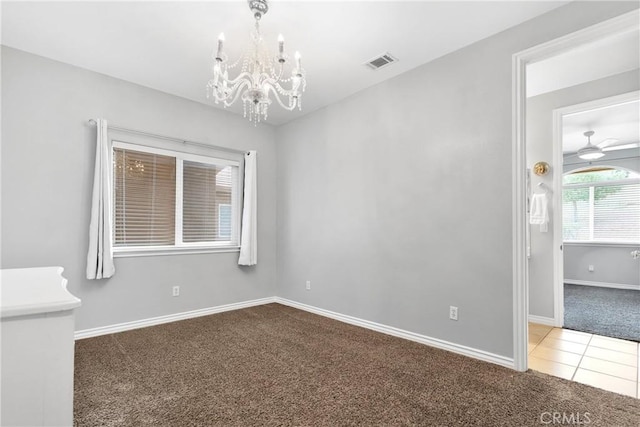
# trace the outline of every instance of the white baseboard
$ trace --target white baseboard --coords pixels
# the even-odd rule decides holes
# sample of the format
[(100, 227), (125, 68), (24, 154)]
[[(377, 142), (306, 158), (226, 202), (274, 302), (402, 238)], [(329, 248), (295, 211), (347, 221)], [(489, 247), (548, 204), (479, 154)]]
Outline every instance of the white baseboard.
[(275, 297), (264, 298), (212, 307), (185, 312), (162, 316), (95, 328), (76, 331), (74, 337), (76, 340), (126, 331), (151, 326), (213, 314), (277, 302)]
[(550, 326), (556, 326), (554, 318), (539, 316), (529, 314), (528, 317), (528, 321), (534, 323)]
[(514, 365), (513, 359), (481, 350), (453, 343), (370, 321), (338, 313), (278, 297), (269, 297), (259, 299), (179, 313), (100, 327), (76, 331), (74, 336), (76, 340), (121, 332), (182, 320), (251, 307), (272, 303), (278, 303), (343, 322), (434, 347), (513, 369)]
[(473, 358), (514, 369), (514, 359), (507, 357), (438, 339), (370, 321), (330, 311), (279, 297), (275, 297), (275, 302), (295, 308), (337, 320), (346, 323), (369, 329), (386, 334), (409, 340), (437, 348), (449, 351)]
[(613, 283), (602, 282), (588, 281), (568, 279), (564, 279), (564, 283), (569, 284), (600, 287), (630, 290), (640, 290), (640, 285)]

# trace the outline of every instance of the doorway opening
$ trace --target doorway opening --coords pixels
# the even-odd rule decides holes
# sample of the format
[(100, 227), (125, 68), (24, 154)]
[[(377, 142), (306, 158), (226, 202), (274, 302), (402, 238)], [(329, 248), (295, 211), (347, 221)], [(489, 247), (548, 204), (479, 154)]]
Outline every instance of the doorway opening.
[[(638, 343), (616, 340), (595, 334), (564, 329), (564, 254), (562, 210), (565, 172), (578, 172), (564, 167), (562, 122), (578, 111), (568, 111), (566, 105), (577, 105), (639, 90), (637, 46), (625, 49), (602, 47), (613, 42), (637, 43), (639, 27), (635, 13), (630, 13), (514, 55), (514, 138), (516, 143), (514, 153), (514, 366), (523, 371), (529, 366), (548, 373), (636, 397), (640, 392), (638, 381)], [(585, 67), (597, 74), (586, 77), (584, 73), (573, 73), (581, 76), (582, 81), (567, 81), (566, 68), (581, 63), (579, 57), (591, 58), (598, 49), (602, 51), (625, 51), (620, 57), (632, 55), (632, 68), (603, 71), (600, 67)], [(529, 224), (533, 195), (544, 192), (548, 198), (547, 220), (533, 226)], [(536, 75), (546, 77), (548, 87), (534, 84)], [(534, 164), (549, 164), (548, 173), (531, 173), (543, 171)], [(537, 124), (531, 114), (536, 112), (544, 119)], [(529, 351), (536, 352), (536, 359), (528, 359)], [(568, 186), (575, 177), (565, 179)], [(529, 344), (529, 337), (536, 337), (533, 343)], [(544, 142), (536, 145), (536, 139)]]
[(554, 140), (561, 149), (555, 160), (562, 165), (561, 181), (556, 185), (560, 190), (556, 198), (557, 213), (554, 217), (562, 225), (562, 233), (554, 236), (555, 243), (563, 247), (563, 255), (557, 262), (562, 264), (563, 277), (554, 284), (555, 299), (564, 303), (559, 305), (562, 324), (565, 328), (625, 340), (640, 342), (640, 256), (636, 251), (640, 250), (640, 91), (632, 92), (559, 109), (554, 112), (556, 134)]
[[(553, 198), (558, 198), (562, 187), (562, 163), (551, 161), (553, 148), (550, 143), (554, 128), (550, 112), (548, 119), (547, 155), (534, 157), (528, 152), (530, 148), (530, 124), (528, 120), (528, 78), (533, 66), (540, 64), (545, 60), (556, 59), (561, 62), (561, 54), (576, 54), (587, 46), (601, 43), (612, 38), (624, 38), (637, 39), (638, 26), (637, 15), (634, 11), (514, 55), (513, 68), (514, 94), (514, 139), (515, 143), (513, 158), (514, 212), (513, 216), (514, 244), (514, 367), (519, 370), (527, 370), (529, 306), (538, 303), (529, 290), (530, 272), (534, 269), (533, 262), (534, 250), (528, 234), (528, 212), (531, 190), (540, 183), (532, 180), (530, 170), (533, 164), (539, 161), (545, 161), (551, 164), (552, 173), (541, 182), (549, 187)], [(555, 283), (563, 280), (563, 273), (553, 260), (560, 258), (562, 249), (561, 245), (555, 245), (546, 253), (551, 262), (551, 279), (544, 282), (553, 296), (550, 310), (538, 316), (547, 321), (547, 327), (563, 326), (563, 299), (555, 297)], [(554, 219), (550, 227), (553, 231), (552, 235), (562, 235), (562, 225)], [(555, 74), (554, 84), (561, 80), (561, 75)], [(570, 106), (581, 101), (564, 103)], [(602, 93), (598, 98), (606, 97), (608, 93)], [(587, 79), (578, 84), (591, 81)], [(587, 67), (591, 70), (599, 67)], [(637, 82), (637, 74), (633, 80)], [(617, 93), (629, 92), (625, 90)]]

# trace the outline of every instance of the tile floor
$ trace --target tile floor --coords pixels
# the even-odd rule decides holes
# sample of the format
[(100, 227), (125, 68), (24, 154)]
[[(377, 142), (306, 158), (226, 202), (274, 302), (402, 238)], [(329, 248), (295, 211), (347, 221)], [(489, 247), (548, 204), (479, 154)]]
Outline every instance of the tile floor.
[(639, 375), (640, 357), (639, 343), (532, 323), (529, 323), (529, 368), (538, 371), (640, 399), (640, 379)]

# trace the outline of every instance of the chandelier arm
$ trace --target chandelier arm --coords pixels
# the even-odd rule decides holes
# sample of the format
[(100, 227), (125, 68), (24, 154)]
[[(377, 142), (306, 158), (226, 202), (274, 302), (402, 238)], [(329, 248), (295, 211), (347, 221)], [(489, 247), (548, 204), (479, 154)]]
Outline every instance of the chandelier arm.
[(290, 96), (294, 96), (301, 97), (305, 89), (306, 82), (303, 76), (295, 87), (292, 85), (291, 89), (287, 89), (282, 86), (279, 82), (275, 82), (273, 85), (274, 88), (283, 95)]
[(283, 108), (289, 111), (290, 111), (294, 110), (297, 105), (298, 98), (297, 96), (287, 95), (288, 96), (290, 101), (293, 100), (293, 102), (290, 102), (290, 105), (285, 105), (282, 100), (281, 101), (280, 94), (275, 90), (270, 91), (274, 94), (274, 97), (280, 105)]
[(292, 89), (286, 89), (279, 84), (277, 83), (273, 86), (276, 92), (282, 94), (280, 95), (289, 96), (301, 96), (301, 95), (300, 91)]
[(226, 101), (234, 96), (238, 89), (238, 88), (237, 84), (236, 86), (228, 87), (225, 92), (224, 90), (218, 88), (214, 88), (212, 91), (213, 95), (216, 102), (226, 102)]
[(235, 87), (237, 85), (243, 81), (247, 81), (248, 80), (252, 82), (253, 84), (253, 81), (252, 74), (248, 72), (242, 72), (235, 78), (231, 80), (229, 79), (222, 79), (222, 80), (227, 82), (227, 84)]
[(283, 74), (284, 68), (283, 64), (280, 64), (278, 68), (279, 70), (277, 74), (273, 71), (275, 71), (275, 68), (271, 68), (271, 75), (267, 78), (271, 78), (276, 82), (282, 81), (281, 80)]
[[(282, 86), (280, 80), (270, 77), (263, 73), (264, 79), (261, 84), (268, 84), (272, 88), (274, 92), (278, 92), (283, 95), (288, 96), (301, 96), (301, 92), (304, 91), (305, 81), (303, 77), (299, 83), (297, 88), (291, 87), (291, 89), (287, 89)], [(304, 88), (301, 91), (300, 88)]]
[(226, 79), (222, 77), (219, 78), (219, 85), (226, 82), (228, 86), (226, 95), (223, 96), (221, 95), (222, 91), (214, 86), (212, 89), (212, 93), (216, 102), (224, 102), (226, 106), (231, 105), (226, 102), (231, 98), (233, 98), (233, 102), (237, 99), (239, 95), (239, 91), (243, 84), (247, 84), (247, 80), (252, 80), (250, 73), (244, 72), (232, 80)]
[[(225, 107), (228, 107), (232, 105), (239, 97), (242, 92), (243, 87), (245, 86), (249, 87), (249, 83), (245, 80), (244, 80), (234, 87), (234, 89), (230, 92), (228, 96), (223, 99), (220, 100), (223, 101)], [(228, 100), (231, 99), (230, 101)]]

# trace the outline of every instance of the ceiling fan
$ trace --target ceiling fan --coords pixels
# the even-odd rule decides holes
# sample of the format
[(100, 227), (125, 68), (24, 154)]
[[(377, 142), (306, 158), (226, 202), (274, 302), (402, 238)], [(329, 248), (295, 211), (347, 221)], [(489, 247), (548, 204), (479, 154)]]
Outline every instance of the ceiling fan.
[(640, 147), (640, 142), (633, 142), (631, 143), (627, 142), (619, 143), (619, 140), (614, 138), (607, 138), (595, 145), (591, 143), (591, 137), (596, 133), (591, 130), (584, 133), (584, 136), (587, 137), (587, 144), (576, 152), (576, 155), (583, 160), (595, 160), (604, 156), (606, 152)]

